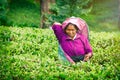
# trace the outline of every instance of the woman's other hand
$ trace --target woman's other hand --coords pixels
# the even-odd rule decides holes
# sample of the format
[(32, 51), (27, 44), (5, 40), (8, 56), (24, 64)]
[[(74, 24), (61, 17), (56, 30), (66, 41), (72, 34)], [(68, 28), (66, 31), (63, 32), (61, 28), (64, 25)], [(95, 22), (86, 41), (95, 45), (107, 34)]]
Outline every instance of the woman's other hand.
[(85, 61), (85, 62), (89, 60), (92, 56), (92, 55), (93, 54), (89, 53), (87, 54), (86, 54), (83, 61)]

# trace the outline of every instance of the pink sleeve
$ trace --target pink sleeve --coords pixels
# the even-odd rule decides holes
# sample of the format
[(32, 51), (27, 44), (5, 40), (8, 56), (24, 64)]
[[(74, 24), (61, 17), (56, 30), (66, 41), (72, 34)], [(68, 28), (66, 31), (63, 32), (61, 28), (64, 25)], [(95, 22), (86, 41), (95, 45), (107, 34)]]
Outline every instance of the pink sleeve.
[(74, 63), (74, 62), (69, 55), (68, 55), (64, 52), (65, 57), (66, 57), (69, 62)]
[(83, 43), (85, 48), (86, 54), (89, 53), (93, 54), (92, 53), (92, 48), (87, 38), (83, 35), (81, 35), (81, 39)]
[(56, 39), (57, 38), (60, 43), (62, 38), (62, 37), (64, 34), (63, 30), (62, 29), (61, 25), (55, 24), (53, 24), (52, 27), (53, 30), (55, 35), (56, 35)]

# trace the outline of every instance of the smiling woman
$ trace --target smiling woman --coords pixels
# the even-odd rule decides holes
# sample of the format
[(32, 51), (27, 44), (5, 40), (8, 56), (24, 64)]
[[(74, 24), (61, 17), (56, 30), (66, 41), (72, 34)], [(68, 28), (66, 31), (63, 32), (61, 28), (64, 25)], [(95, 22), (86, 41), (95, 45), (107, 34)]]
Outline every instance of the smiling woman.
[(79, 30), (76, 25), (75, 25), (71, 23), (69, 23), (65, 28), (64, 30), (67, 35), (71, 37), (69, 38), (72, 38), (72, 40), (78, 31)]
[(54, 23), (52, 27), (57, 38), (59, 42), (59, 43), (64, 55), (68, 61), (74, 64), (75, 62), (84, 61), (88, 61), (92, 56), (92, 49), (87, 38), (87, 35), (86, 37), (83, 33), (82, 35), (82, 30), (87, 26), (83, 24), (86, 24), (79, 18), (72, 17), (63, 22), (63, 24), (58, 23)]

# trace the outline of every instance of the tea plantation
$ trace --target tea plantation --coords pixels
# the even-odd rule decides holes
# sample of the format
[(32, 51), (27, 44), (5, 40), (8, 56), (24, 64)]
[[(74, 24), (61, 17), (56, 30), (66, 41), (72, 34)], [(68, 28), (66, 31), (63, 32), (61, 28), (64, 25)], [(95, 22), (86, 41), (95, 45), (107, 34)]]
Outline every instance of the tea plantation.
[(100, 32), (90, 31), (90, 42), (93, 49), (93, 56), (90, 61), (86, 62), (81, 62), (74, 65), (70, 64), (63, 64), (58, 58), (58, 44), (57, 40), (54, 35), (52, 30), (48, 29), (28, 28), (10, 27), (6, 27), (0, 26), (0, 80), (120, 80), (120, 32)]

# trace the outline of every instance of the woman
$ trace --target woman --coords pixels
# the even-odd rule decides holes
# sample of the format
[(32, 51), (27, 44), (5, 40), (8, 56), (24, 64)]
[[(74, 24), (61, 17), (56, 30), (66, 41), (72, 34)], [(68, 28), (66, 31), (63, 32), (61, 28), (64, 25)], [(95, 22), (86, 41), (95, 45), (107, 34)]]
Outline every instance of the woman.
[(81, 27), (83, 23), (80, 23), (80, 19), (78, 18), (70, 18), (68, 19), (61, 24), (56, 22), (53, 24), (52, 29), (53, 29), (56, 36), (62, 49), (63, 49), (64, 53), (65, 56), (68, 61), (74, 64), (75, 63), (81, 61), (88, 61), (92, 56), (92, 49), (86, 36), (82, 34), (81, 33)]

